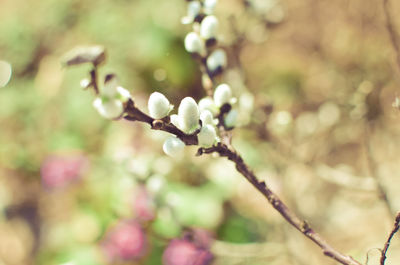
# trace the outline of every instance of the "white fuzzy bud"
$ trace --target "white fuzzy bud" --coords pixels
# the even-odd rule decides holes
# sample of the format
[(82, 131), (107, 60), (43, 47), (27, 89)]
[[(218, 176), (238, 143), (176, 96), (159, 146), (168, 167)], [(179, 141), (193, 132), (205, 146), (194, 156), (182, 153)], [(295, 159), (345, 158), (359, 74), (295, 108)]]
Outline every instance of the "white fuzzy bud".
[(177, 157), (181, 155), (185, 146), (184, 142), (179, 139), (179, 138), (172, 136), (168, 138), (167, 138), (164, 143), (163, 146), (163, 151), (169, 156), (173, 157)]
[(236, 126), (238, 115), (238, 111), (236, 110), (232, 110), (225, 116), (224, 121), (224, 123), (227, 128), (231, 128)]
[(117, 88), (119, 84), (119, 83), (116, 77), (115, 77), (113, 78), (112, 78), (104, 84), (103, 88), (102, 86), (101, 94), (106, 97), (112, 98), (116, 96), (118, 92), (117, 93)]
[(230, 86), (226, 84), (220, 84), (220, 85), (216, 87), (214, 94), (214, 101), (216, 106), (219, 107), (220, 107), (226, 103), (230, 103), (230, 102), (232, 98), (232, 94)]
[(186, 35), (184, 43), (185, 44), (185, 48), (188, 52), (193, 53), (197, 53), (203, 56), (204, 56), (206, 51), (204, 42), (197, 33), (193, 32), (191, 32)]
[(108, 119), (113, 119), (117, 118), (121, 116), (124, 110), (123, 104), (120, 100), (116, 99), (104, 98), (96, 98), (93, 103), (93, 106), (96, 108), (100, 115)]
[(170, 122), (174, 125), (179, 128), (180, 124), (179, 126), (179, 116), (176, 114), (174, 114), (170, 116)]
[(178, 110), (179, 122), (179, 128), (185, 132), (186, 133), (191, 133), (195, 131), (199, 126), (199, 110), (197, 105), (194, 99), (190, 97), (185, 97), (181, 102)]
[(201, 122), (202, 120), (202, 125), (204, 126), (208, 124), (209, 125), (214, 125), (213, 113), (212, 115), (211, 111), (207, 110), (203, 110), (202, 112), (201, 110), (200, 117)]
[(190, 2), (189, 2), (187, 10), (187, 17), (191, 19), (191, 20), (190, 24), (200, 13), (201, 9), (201, 5), (199, 1), (192, 1)]
[(207, 16), (202, 20), (200, 28), (200, 36), (205, 39), (217, 38), (216, 37), (219, 23), (217, 18), (215, 16), (211, 15), (209, 16)]
[(161, 119), (168, 115), (170, 111), (171, 111), (173, 107), (169, 102), (167, 98), (162, 94), (158, 92), (153, 92), (150, 96), (148, 102), (148, 107), (151, 118), (152, 117), (156, 119)]
[(216, 132), (215, 128), (211, 125), (204, 125), (201, 130), (197, 136), (198, 138), (199, 145), (203, 147), (209, 147), (213, 145), (215, 143), (216, 139)]
[(130, 92), (126, 89), (120, 86), (119, 86), (116, 88), (117, 92), (117, 98), (121, 100), (123, 102), (127, 102), (131, 97), (131, 96)]
[(218, 108), (215, 104), (212, 98), (208, 97), (205, 97), (199, 101), (199, 110), (201, 111), (208, 110), (212, 112), (215, 116), (218, 112)]
[(10, 80), (12, 75), (12, 67), (10, 63), (6, 61), (0, 60), (0, 88), (6, 86)]
[(218, 1), (216, 0), (205, 0), (203, 4), (204, 6), (204, 11), (207, 15), (212, 14), (214, 13), (215, 7)]
[(227, 65), (227, 57), (225, 51), (222, 49), (216, 49), (208, 56), (207, 61), (207, 68), (212, 72), (216, 70), (220, 67), (225, 68)]

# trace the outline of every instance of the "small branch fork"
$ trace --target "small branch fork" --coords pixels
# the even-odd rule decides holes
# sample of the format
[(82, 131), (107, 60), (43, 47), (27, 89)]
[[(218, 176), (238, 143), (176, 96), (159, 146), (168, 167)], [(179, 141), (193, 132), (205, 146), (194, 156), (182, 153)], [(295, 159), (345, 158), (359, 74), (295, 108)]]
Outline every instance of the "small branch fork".
[(400, 227), (400, 212), (399, 212), (396, 217), (395, 221), (394, 226), (386, 242), (382, 251), (381, 250), (382, 255), (381, 253), (380, 265), (384, 265), (385, 264), (386, 256), (388, 250), (390, 245), (390, 243), (395, 234), (399, 231)]

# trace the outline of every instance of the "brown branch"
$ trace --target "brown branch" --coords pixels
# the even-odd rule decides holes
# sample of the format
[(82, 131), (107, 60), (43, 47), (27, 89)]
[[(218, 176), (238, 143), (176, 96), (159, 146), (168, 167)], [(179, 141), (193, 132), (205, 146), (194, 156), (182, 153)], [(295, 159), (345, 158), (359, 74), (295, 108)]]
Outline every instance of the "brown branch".
[(93, 68), (90, 72), (91, 81), (90, 82), (90, 86), (92, 86), (94, 90), (96, 95), (99, 94), (98, 80), (97, 67), (95, 64)]
[(161, 130), (167, 132), (176, 136), (181, 140), (187, 145), (197, 145), (198, 143), (197, 134), (199, 133), (199, 129), (192, 134), (187, 134), (182, 131), (170, 122), (169, 116), (162, 119), (155, 119), (146, 114), (137, 108), (134, 103), (130, 98), (125, 107), (125, 111), (126, 115), (124, 117), (125, 120), (144, 122), (150, 125), (152, 129), (157, 130)]
[(400, 70), (400, 42), (394, 26), (390, 12), (389, 1), (387, 0), (383, 0), (383, 8), (386, 21), (386, 28), (388, 32), (390, 37), (391, 43), (396, 54), (396, 61), (398, 68), (399, 72)]
[(395, 220), (394, 226), (384, 246), (384, 248), (381, 253), (380, 265), (384, 265), (385, 263), (387, 251), (388, 251), (390, 244), (391, 241), (396, 232), (400, 229), (400, 213), (399, 211)]
[(203, 154), (217, 153), (222, 157), (226, 157), (234, 163), (238, 172), (239, 172), (259, 191), (266, 197), (269, 202), (290, 224), (307, 237), (320, 247), (325, 255), (345, 265), (362, 265), (350, 256), (345, 255), (341, 253), (328, 244), (322, 237), (311, 228), (307, 222), (302, 220), (284, 204), (282, 200), (268, 187), (264, 181), (259, 181), (252, 171), (248, 167), (239, 154), (231, 147), (221, 143), (216, 144), (218, 145), (208, 148), (199, 148), (197, 155), (199, 156)]

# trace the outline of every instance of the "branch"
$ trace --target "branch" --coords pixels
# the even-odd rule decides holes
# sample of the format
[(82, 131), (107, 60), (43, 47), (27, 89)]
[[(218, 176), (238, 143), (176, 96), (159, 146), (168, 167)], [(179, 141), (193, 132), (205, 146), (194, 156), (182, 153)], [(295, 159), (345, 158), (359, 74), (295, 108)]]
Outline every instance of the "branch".
[(269, 202), (290, 224), (307, 237), (320, 247), (325, 255), (345, 265), (362, 265), (350, 256), (345, 255), (336, 250), (331, 246), (317, 233), (310, 227), (308, 223), (302, 220), (286, 206), (280, 198), (268, 187), (264, 181), (259, 181), (257, 178), (240, 156), (233, 148), (219, 142), (217, 145), (209, 148), (199, 148), (197, 155), (199, 156), (203, 154), (217, 153), (222, 157), (226, 157), (234, 163), (238, 172), (239, 172), (259, 191), (266, 197)]
[(132, 99), (129, 99), (125, 107), (125, 111), (126, 115), (124, 117), (125, 120), (144, 122), (150, 125), (152, 129), (157, 130), (161, 130), (172, 134), (176, 136), (181, 140), (187, 145), (197, 145), (198, 143), (197, 134), (199, 133), (199, 129), (192, 134), (187, 134), (182, 131), (170, 122), (169, 116), (162, 119), (155, 119), (146, 114), (137, 108), (134, 103)]
[(390, 244), (391, 241), (396, 232), (400, 229), (400, 213), (399, 211), (395, 220), (394, 227), (391, 232), (384, 246), (384, 248), (382, 251), (380, 262), (380, 265), (384, 265), (385, 263), (387, 251), (388, 251)]
[(386, 21), (386, 28), (388, 32), (390, 37), (391, 43), (396, 54), (396, 61), (398, 68), (399, 72), (400, 70), (400, 44), (392, 19), (390, 12), (389, 1), (387, 0), (383, 0), (383, 8)]

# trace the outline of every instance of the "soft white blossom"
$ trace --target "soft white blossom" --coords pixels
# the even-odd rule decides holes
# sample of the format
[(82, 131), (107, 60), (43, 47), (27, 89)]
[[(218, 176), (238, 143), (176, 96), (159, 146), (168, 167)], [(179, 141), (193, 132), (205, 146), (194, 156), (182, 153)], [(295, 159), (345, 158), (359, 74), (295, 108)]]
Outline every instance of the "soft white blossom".
[(131, 96), (130, 92), (126, 89), (120, 86), (117, 86), (116, 91), (117, 89), (117, 98), (121, 100), (123, 102), (127, 102), (131, 97)]
[(205, 97), (199, 101), (199, 109), (200, 111), (207, 110), (211, 111), (214, 115), (218, 113), (218, 108), (215, 104), (212, 98), (208, 97)]
[(186, 35), (184, 43), (185, 47), (186, 50), (191, 53), (197, 53), (203, 56), (205, 55), (206, 51), (204, 42), (198, 34), (194, 32), (191, 32)]
[(217, 18), (215, 16), (211, 15), (207, 16), (202, 20), (200, 28), (200, 36), (205, 39), (217, 38), (216, 37), (219, 23)]
[(199, 145), (203, 147), (209, 147), (213, 145), (215, 143), (217, 135), (216, 136), (216, 131), (214, 127), (214, 126), (208, 124), (204, 126), (203, 126), (198, 135), (197, 134)]
[(236, 126), (238, 115), (238, 111), (234, 109), (233, 109), (225, 116), (224, 121), (226, 127), (231, 128)]
[(226, 84), (221, 84), (217, 86), (214, 93), (214, 101), (216, 106), (219, 107), (220, 107), (226, 103), (230, 103), (230, 102), (232, 98), (232, 92), (230, 86)]
[(199, 126), (199, 110), (197, 104), (194, 99), (190, 97), (185, 97), (181, 102), (178, 111), (179, 121), (178, 119), (179, 124), (179, 128), (185, 132), (186, 133), (191, 133), (195, 131)]
[(202, 124), (203, 126), (208, 124), (210, 125), (214, 125), (214, 121), (213, 114), (212, 115), (211, 111), (207, 110), (202, 110), (204, 111), (201, 111), (200, 115), (200, 119), (202, 122)]
[(206, 62), (207, 63), (207, 67), (212, 73), (220, 67), (225, 68), (227, 65), (227, 59), (226, 52), (222, 49), (216, 49), (209, 55)]
[(148, 102), (148, 107), (151, 118), (152, 117), (156, 119), (160, 119), (163, 118), (169, 114), (173, 107), (169, 102), (167, 98), (162, 94), (158, 92), (153, 92), (150, 96)]
[(183, 19), (182, 17), (182, 23), (184, 24), (188, 24), (192, 23), (199, 14), (200, 14), (201, 10), (201, 3), (198, 1), (192, 1), (188, 3), (187, 12), (187, 17), (186, 15)]
[(176, 114), (172, 114), (170, 117), (170, 122), (174, 125), (179, 128), (180, 124), (179, 126), (179, 116)]
[(170, 136), (172, 137), (167, 138), (164, 143), (163, 146), (163, 151), (168, 155), (172, 157), (177, 157), (181, 155), (185, 146), (184, 142), (182, 141), (178, 138), (174, 136)]
[(111, 78), (109, 79), (111, 80), (107, 80), (101, 89), (101, 94), (106, 97), (112, 98), (116, 96), (118, 92), (117, 89), (117, 88), (119, 85), (118, 79), (115, 76)]
[(204, 8), (204, 12), (208, 15), (213, 14), (217, 3), (219, 1), (215, 0), (204, 0), (204, 4), (203, 2)]
[(93, 103), (93, 105), (99, 113), (102, 116), (108, 119), (113, 119), (117, 118), (121, 116), (124, 110), (123, 104), (120, 100), (116, 99), (104, 98), (105, 97), (101, 98), (96, 98)]

